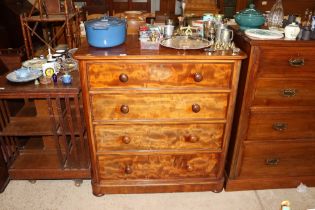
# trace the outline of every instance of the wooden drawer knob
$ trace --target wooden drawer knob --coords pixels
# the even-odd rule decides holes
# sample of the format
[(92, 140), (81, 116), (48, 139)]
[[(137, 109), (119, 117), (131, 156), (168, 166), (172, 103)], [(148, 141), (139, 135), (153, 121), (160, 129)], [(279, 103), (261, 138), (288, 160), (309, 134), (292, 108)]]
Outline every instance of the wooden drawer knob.
[(197, 136), (193, 135), (189, 135), (186, 139), (186, 141), (193, 143), (195, 143), (199, 141), (199, 138)]
[(200, 105), (196, 104), (193, 104), (192, 106), (192, 110), (195, 114), (196, 113), (200, 112), (201, 108), (200, 109)]
[(283, 131), (287, 129), (288, 128), (288, 124), (286, 123), (281, 122), (277, 122), (273, 124), (272, 127), (274, 130), (279, 131)]
[(122, 142), (125, 144), (129, 144), (131, 142), (131, 138), (127, 136), (123, 136), (122, 138)]
[(201, 82), (203, 79), (203, 77), (201, 73), (194, 73), (194, 81), (197, 82)]
[(133, 171), (132, 166), (128, 165), (126, 165), (125, 170), (125, 174), (131, 174)]
[(269, 158), (271, 159), (266, 159), (265, 162), (266, 165), (278, 165), (279, 163), (279, 159), (277, 158)]
[(129, 79), (127, 74), (123, 74), (125, 73), (121, 74), (120, 73), (119, 80), (124, 83), (128, 82), (128, 78)]
[(129, 112), (129, 108), (128, 105), (122, 105), (120, 109), (121, 113), (126, 114)]

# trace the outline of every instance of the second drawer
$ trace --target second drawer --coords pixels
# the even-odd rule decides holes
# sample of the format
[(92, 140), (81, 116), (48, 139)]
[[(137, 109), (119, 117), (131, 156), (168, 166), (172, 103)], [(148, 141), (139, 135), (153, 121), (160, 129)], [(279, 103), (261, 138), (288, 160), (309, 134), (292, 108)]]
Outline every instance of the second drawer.
[(222, 146), (224, 128), (225, 124), (185, 124), (181, 125), (95, 125), (95, 139), (97, 151), (114, 150), (148, 150), (171, 149), (205, 149), (220, 150)]
[(225, 119), (228, 103), (228, 98), (229, 94), (225, 93), (200, 93), (190, 94), (186, 93), (178, 94), (169, 94), (165, 93), (157, 94), (150, 94), (140, 93), (138, 94), (117, 94), (113, 95), (105, 94), (96, 94), (92, 96), (92, 112), (93, 120), (97, 121), (108, 120), (112, 121), (115, 120), (152, 120), (175, 119), (179, 120), (190, 119)]
[(315, 106), (315, 80), (278, 80), (262, 79), (258, 79), (257, 81), (255, 93), (253, 102), (253, 106), (278, 106), (282, 107), (295, 106)]

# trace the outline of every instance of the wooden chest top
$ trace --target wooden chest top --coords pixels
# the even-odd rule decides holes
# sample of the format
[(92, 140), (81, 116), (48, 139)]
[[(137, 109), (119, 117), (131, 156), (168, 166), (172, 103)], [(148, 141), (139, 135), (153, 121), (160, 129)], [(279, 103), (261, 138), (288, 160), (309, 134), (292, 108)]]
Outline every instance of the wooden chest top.
[(160, 46), (159, 50), (141, 50), (140, 42), (137, 35), (128, 35), (125, 42), (121, 45), (115, 47), (109, 48), (100, 48), (90, 47), (84, 40), (82, 45), (76, 53), (74, 58), (81, 60), (95, 60), (99, 59), (104, 60), (126, 59), (130, 60), (139, 59), (145, 59), (149, 60), (156, 59), (173, 59), (171, 60), (180, 59), (207, 59), (216, 60), (214, 59), (235, 60), (243, 59), (247, 56), (243, 51), (238, 55), (231, 56), (233, 52), (228, 52), (218, 51), (214, 53), (210, 54), (202, 49), (198, 50), (178, 50)]

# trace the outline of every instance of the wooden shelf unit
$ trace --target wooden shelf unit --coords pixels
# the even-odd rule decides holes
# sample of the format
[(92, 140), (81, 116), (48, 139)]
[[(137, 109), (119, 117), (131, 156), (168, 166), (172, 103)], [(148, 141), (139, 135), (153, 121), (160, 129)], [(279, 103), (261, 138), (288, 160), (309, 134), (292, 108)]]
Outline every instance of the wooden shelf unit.
[[(36, 50), (33, 45), (32, 37), (34, 36), (40, 40), (44, 44), (44, 48), (48, 49), (49, 48), (53, 50), (56, 45), (61, 43), (57, 43), (57, 39), (61, 39), (63, 34), (68, 48), (72, 48), (80, 46), (80, 30), (79, 26), (80, 22), (80, 11), (74, 8), (71, 0), (65, 0), (63, 12), (55, 13), (50, 14), (42, 0), (35, 0), (33, 7), (29, 14), (21, 14), (20, 19), (21, 25), (24, 41), (27, 57), (29, 59), (33, 58)], [(38, 25), (44, 23), (47, 31), (43, 30), (43, 35), (42, 35), (36, 31)], [(36, 6), (38, 6), (39, 14), (33, 14)]]
[[(90, 164), (86, 136), (86, 132), (80, 98), (81, 92), (77, 71), (73, 75), (74, 80), (73, 84), (69, 86), (65, 86), (60, 83), (55, 84), (35, 86), (33, 82), (21, 84), (13, 84), (7, 81), (5, 77), (0, 77), (0, 86), (4, 88), (0, 92), (0, 152), (3, 157), (5, 163), (7, 176), (11, 179), (85, 179), (90, 178)], [(11, 102), (20, 101), (21, 105), (13, 107), (19, 111), (12, 112)]]

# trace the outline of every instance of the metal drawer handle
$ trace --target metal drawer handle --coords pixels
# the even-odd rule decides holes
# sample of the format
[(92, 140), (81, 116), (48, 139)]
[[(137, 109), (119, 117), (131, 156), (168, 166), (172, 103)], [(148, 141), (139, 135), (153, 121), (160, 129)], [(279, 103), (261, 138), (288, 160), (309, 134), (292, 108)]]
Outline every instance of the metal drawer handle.
[(291, 58), (289, 61), (289, 65), (295, 67), (299, 67), (304, 65), (304, 58)]
[(193, 143), (195, 143), (199, 141), (199, 137), (194, 135), (190, 135), (186, 137), (186, 141)]
[(130, 174), (134, 171), (133, 170), (131, 165), (126, 165), (124, 172), (125, 170), (125, 174)]
[(203, 77), (201, 73), (194, 73), (194, 81), (197, 82), (201, 82), (203, 79)]
[(271, 159), (266, 159), (265, 162), (266, 165), (278, 165), (279, 163), (279, 159), (277, 158), (269, 158)]
[(131, 142), (131, 138), (127, 136), (123, 136), (122, 138), (122, 142), (125, 144), (129, 144)]
[(126, 114), (129, 112), (129, 108), (128, 105), (122, 105), (120, 109), (121, 113)]
[(282, 96), (287, 97), (291, 97), (295, 96), (297, 91), (295, 90), (297, 89), (284, 89), (281, 91), (282, 95)]
[(125, 73), (121, 74), (120, 73), (119, 80), (124, 83), (128, 82), (128, 78), (129, 79), (127, 74), (123, 74)]
[(273, 124), (272, 127), (274, 130), (279, 131), (283, 131), (287, 129), (288, 128), (288, 124), (286, 123), (281, 122), (277, 122)]
[(195, 113), (197, 113), (201, 110), (200, 105), (196, 104), (193, 104), (192, 107), (192, 111)]

